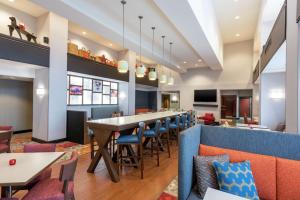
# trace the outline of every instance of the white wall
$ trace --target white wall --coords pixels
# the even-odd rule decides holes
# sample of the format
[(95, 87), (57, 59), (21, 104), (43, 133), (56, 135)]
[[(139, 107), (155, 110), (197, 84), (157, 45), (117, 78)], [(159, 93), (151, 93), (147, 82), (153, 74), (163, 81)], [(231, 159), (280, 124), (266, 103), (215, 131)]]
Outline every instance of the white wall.
[[(175, 86), (161, 85), (160, 83), (160, 90), (165, 91), (173, 91), (180, 90), (180, 104), (182, 109), (193, 109), (193, 98), (195, 89), (253, 89), (252, 78), (252, 72), (253, 50), (253, 40), (248, 41), (240, 42), (239, 43), (227, 44), (224, 47), (224, 69), (221, 71), (214, 71), (210, 69), (206, 68), (200, 69), (191, 69), (186, 72), (188, 73), (180, 74), (174, 72), (170, 73), (175, 77)], [(218, 119), (220, 115), (220, 108), (196, 108), (200, 114), (210, 111), (215, 113)], [(164, 68), (166, 74), (169, 75), (171, 74)]]
[(276, 92), (282, 92), (282, 94), (285, 94), (285, 77), (285, 73), (283, 72), (279, 72), (277, 73), (265, 73), (261, 74), (261, 108), (260, 113), (261, 111), (261, 124), (266, 126), (273, 130), (275, 130), (278, 124), (281, 123), (285, 123), (285, 95), (284, 96), (283, 98), (277, 98), (279, 99), (272, 98), (272, 93)]
[(32, 82), (26, 81), (8, 80), (0, 79), (0, 125), (10, 125), (14, 127), (14, 131), (27, 130), (32, 129), (32, 117), (33, 95), (32, 90), (33, 92), (33, 86)]

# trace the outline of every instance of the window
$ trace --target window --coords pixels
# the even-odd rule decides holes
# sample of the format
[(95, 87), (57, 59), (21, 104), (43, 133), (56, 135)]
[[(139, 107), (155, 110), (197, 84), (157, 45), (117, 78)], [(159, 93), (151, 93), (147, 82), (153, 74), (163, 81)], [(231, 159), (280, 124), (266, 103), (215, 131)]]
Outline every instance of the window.
[(97, 105), (106, 104), (104, 105), (118, 104), (118, 83), (115, 82), (105, 81), (99, 79), (95, 79), (84, 77), (69, 75), (67, 77), (68, 84), (67, 82), (67, 105)]

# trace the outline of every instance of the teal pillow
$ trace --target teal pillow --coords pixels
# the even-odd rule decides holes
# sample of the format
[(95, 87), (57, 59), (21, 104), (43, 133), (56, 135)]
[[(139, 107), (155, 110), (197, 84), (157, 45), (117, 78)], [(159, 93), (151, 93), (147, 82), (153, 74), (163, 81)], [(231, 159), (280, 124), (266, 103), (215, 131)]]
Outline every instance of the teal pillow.
[(244, 197), (248, 199), (255, 200), (259, 200), (256, 187), (255, 184), (249, 161), (242, 162), (238, 163), (234, 163), (224, 162), (213, 161), (212, 163), (217, 175), (217, 178), (220, 190), (239, 196)]

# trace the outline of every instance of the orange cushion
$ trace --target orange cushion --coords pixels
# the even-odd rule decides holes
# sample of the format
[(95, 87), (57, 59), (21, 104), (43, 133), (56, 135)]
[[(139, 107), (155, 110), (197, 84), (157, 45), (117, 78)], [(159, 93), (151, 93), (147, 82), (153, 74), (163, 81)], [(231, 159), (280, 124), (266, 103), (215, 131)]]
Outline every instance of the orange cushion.
[(280, 200), (299, 200), (300, 198), (300, 188), (299, 190), (300, 182), (300, 161), (291, 160), (279, 158), (276, 158), (277, 166), (277, 199)]
[(249, 160), (251, 164), (251, 167), (255, 181), (255, 182), (259, 196), (262, 199), (272, 200), (276, 200), (276, 159), (275, 157), (257, 154), (240, 151), (228, 149), (209, 146), (201, 144), (199, 148), (199, 154), (206, 156), (212, 156), (222, 154), (228, 154), (231, 162), (241, 162), (247, 160)]

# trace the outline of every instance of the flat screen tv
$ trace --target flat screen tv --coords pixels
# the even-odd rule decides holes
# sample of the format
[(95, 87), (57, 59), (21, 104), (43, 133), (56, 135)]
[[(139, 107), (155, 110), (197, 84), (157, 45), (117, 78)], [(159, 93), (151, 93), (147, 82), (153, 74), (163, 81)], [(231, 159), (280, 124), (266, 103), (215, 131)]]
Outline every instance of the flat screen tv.
[(194, 90), (194, 102), (217, 102), (217, 90)]

